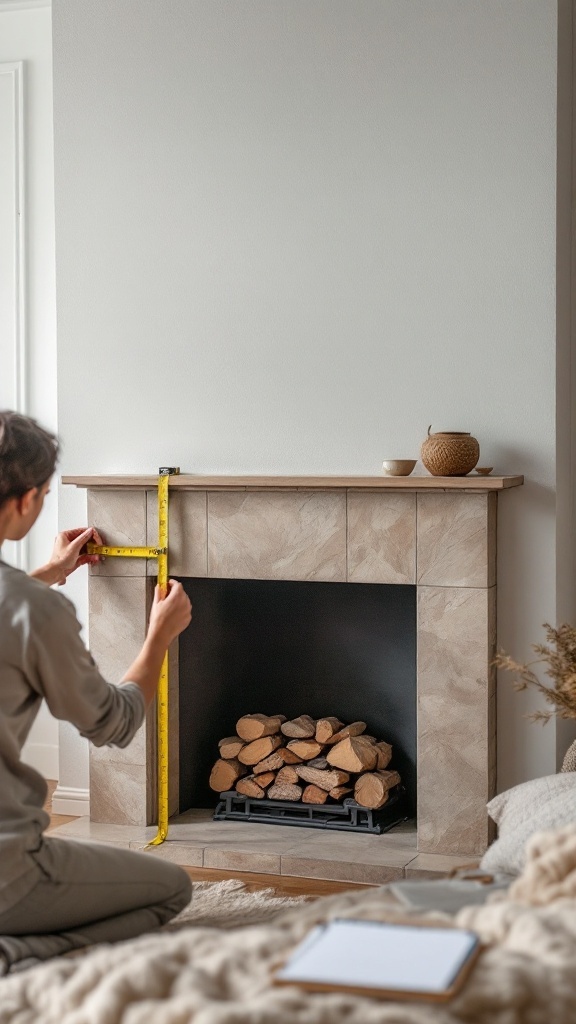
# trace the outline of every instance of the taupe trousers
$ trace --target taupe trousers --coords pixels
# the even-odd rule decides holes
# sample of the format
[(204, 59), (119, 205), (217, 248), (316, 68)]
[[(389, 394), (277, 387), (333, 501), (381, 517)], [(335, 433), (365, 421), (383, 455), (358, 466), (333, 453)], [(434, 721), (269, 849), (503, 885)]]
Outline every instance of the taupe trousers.
[(28, 958), (46, 959), (93, 944), (125, 940), (154, 929), (167, 922), (186, 906), (191, 897), (191, 881), (182, 868), (151, 853), (140, 853), (116, 847), (47, 837), (43, 839), (38, 850), (31, 853), (41, 872), (41, 879), (23, 899), (0, 916), (0, 950), (8, 968)]

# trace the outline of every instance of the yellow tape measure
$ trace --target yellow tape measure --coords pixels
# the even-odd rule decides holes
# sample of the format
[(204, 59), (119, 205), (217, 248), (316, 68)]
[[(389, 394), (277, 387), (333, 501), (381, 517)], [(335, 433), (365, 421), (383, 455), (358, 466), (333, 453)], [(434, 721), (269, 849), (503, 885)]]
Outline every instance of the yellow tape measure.
[[(157, 764), (158, 786), (158, 833), (149, 845), (159, 845), (166, 839), (168, 832), (168, 673), (168, 652), (163, 659), (157, 694)], [(168, 581), (168, 497), (169, 474), (167, 473), (159, 476), (158, 487), (158, 544), (163, 553), (158, 555), (157, 580), (162, 596), (166, 596)]]
[[(158, 486), (158, 547), (144, 547), (130, 546), (116, 547), (103, 545), (87, 544), (87, 553), (113, 557), (157, 558), (157, 583), (164, 597), (166, 593), (168, 582), (168, 506), (169, 476), (179, 474), (179, 468), (171, 467), (161, 467), (159, 471)], [(168, 778), (168, 685), (169, 681), (168, 652), (163, 659), (157, 693), (157, 773), (158, 795), (158, 826), (157, 836), (147, 845), (152, 846), (163, 844), (168, 834), (168, 807), (169, 801)]]
[(99, 554), (104, 556), (119, 557), (146, 558), (157, 558), (161, 555), (167, 554), (167, 549), (158, 547), (118, 547), (103, 545), (99, 546), (88, 542), (87, 549), (87, 554)]

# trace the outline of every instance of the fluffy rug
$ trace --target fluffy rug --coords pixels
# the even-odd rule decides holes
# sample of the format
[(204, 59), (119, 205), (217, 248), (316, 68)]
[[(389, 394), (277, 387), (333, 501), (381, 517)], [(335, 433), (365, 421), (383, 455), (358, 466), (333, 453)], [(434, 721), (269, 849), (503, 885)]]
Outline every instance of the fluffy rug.
[(163, 931), (180, 930), (183, 926), (212, 927), (227, 929), (264, 923), (278, 916), (279, 911), (307, 902), (307, 898), (302, 896), (290, 897), (278, 897), (272, 888), (253, 891), (249, 891), (243, 882), (234, 879), (215, 883), (205, 882), (194, 882), (191, 902)]
[[(455, 923), (474, 928), (488, 945), (461, 993), (448, 1005), (390, 1003), (338, 994), (308, 994), (295, 988), (274, 988), (270, 981), (273, 969), (314, 924), (338, 916), (394, 921), (405, 915), (382, 889), (356, 891), (307, 903), (283, 911), (266, 923), (224, 930), (214, 924), (186, 926), (169, 933), (158, 933), (112, 947), (98, 947), (80, 959), (60, 959), (0, 981), (0, 1024), (254, 1024), (573, 1024), (576, 1014), (576, 827), (538, 836), (529, 847), (526, 871), (507, 894), (482, 907), (467, 907), (457, 915)], [(452, 919), (426, 914), (425, 920), (444, 920), (448, 927)]]

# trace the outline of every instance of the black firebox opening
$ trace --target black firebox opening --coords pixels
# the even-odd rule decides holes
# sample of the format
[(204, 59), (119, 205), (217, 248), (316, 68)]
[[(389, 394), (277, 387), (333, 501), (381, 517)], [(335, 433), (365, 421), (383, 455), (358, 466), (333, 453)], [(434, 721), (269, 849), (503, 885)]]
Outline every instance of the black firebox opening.
[(360, 719), (367, 723), (369, 733), (394, 745), (391, 767), (399, 771), (406, 788), (409, 814), (416, 813), (416, 590), (415, 586), (184, 578), (180, 580), (193, 603), (193, 623), (180, 638), (179, 661), (180, 809), (215, 806), (217, 795), (208, 788), (209, 772), (218, 755), (218, 739), (234, 734), (237, 719), (248, 713), (283, 714), (290, 718), (306, 713), (314, 718), (334, 716), (347, 723)]

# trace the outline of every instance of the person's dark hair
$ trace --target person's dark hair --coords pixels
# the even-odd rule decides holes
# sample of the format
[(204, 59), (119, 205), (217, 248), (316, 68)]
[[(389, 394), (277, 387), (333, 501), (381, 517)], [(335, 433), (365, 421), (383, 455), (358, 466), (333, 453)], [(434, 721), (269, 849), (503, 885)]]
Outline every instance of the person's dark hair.
[(13, 497), (20, 497), (33, 488), (42, 487), (54, 473), (59, 453), (59, 442), (53, 434), (43, 428), (33, 419), (13, 411), (0, 411), (0, 506)]

